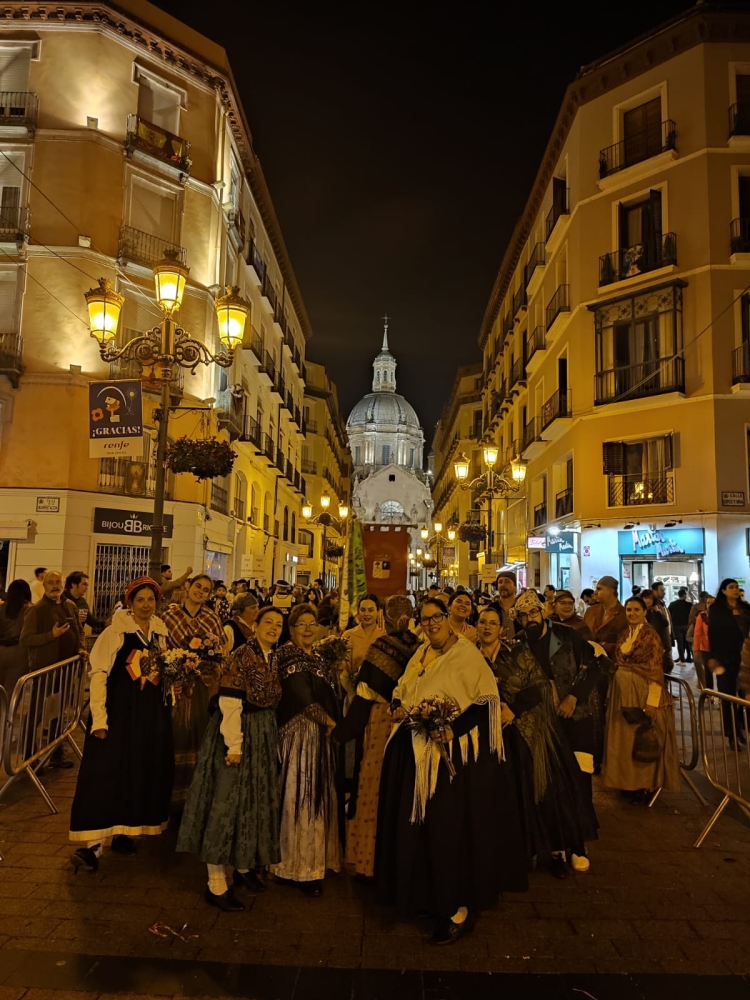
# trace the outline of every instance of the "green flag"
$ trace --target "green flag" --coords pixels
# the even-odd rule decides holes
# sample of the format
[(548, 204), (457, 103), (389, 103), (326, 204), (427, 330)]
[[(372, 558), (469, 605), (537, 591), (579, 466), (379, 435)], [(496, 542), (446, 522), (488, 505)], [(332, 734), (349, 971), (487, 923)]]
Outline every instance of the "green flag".
[(365, 569), (364, 548), (361, 521), (353, 520), (347, 537), (342, 586), (341, 590), (339, 610), (339, 626), (342, 630), (347, 627), (350, 616), (357, 614), (359, 602), (367, 592)]

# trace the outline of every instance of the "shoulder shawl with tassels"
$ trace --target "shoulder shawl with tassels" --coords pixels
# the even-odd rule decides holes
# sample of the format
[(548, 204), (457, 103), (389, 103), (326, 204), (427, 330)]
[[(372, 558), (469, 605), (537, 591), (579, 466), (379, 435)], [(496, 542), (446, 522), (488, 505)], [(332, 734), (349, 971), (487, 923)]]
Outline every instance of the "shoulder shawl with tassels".
[(312, 717), (322, 714), (315, 711), (315, 705), (322, 709), (334, 722), (339, 716), (339, 709), (336, 695), (336, 682), (334, 669), (317, 652), (307, 653), (290, 641), (276, 652), (275, 657), (282, 692), (277, 714), (279, 729), (304, 713)]

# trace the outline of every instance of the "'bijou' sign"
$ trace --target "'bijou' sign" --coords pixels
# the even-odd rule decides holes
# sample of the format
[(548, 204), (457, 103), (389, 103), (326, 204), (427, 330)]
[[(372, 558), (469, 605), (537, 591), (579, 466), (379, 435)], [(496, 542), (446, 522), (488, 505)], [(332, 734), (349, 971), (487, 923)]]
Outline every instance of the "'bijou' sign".
[[(116, 509), (102, 508), (94, 508), (94, 532), (101, 534), (125, 535), (138, 537), (151, 535), (153, 524), (153, 513), (146, 511), (124, 511)], [(173, 515), (164, 513), (164, 538), (171, 538), (173, 529)]]

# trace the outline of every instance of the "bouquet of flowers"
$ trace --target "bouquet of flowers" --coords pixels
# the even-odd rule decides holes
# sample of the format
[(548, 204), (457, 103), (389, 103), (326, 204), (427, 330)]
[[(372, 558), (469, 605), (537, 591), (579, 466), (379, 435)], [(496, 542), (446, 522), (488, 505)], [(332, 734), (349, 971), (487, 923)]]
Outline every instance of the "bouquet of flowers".
[(198, 662), (198, 672), (202, 674), (212, 674), (216, 669), (221, 667), (223, 662), (223, 650), (224, 640), (216, 635), (208, 633), (192, 636), (187, 643), (187, 651), (195, 656)]
[(163, 684), (164, 699), (166, 703), (168, 693), (172, 692), (175, 686), (180, 684), (192, 687), (200, 671), (200, 662), (198, 657), (195, 653), (188, 650), (179, 649), (163, 650), (156, 652), (152, 659), (152, 665)]
[(313, 650), (321, 656), (329, 667), (331, 667), (340, 662), (348, 659), (349, 649), (349, 644), (348, 640), (338, 636), (330, 635), (313, 643)]
[(417, 705), (406, 711), (405, 725), (409, 728), (418, 732), (428, 739), (433, 740), (446, 764), (451, 778), (456, 774), (455, 768), (449, 756), (444, 742), (439, 742), (435, 737), (444, 737), (447, 730), (460, 714), (460, 707), (452, 698), (435, 696), (423, 700)]

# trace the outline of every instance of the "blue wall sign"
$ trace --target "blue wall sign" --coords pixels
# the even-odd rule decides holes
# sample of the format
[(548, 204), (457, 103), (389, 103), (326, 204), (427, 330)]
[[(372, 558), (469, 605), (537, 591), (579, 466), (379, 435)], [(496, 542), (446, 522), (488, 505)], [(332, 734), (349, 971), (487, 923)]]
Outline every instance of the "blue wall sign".
[(546, 540), (546, 551), (552, 553), (566, 553), (573, 554), (577, 552), (576, 539), (576, 533), (572, 532), (561, 532), (556, 535), (547, 535)]
[(618, 551), (620, 555), (626, 555), (663, 558), (678, 555), (702, 555), (705, 551), (704, 532), (703, 528), (669, 529), (654, 530), (649, 528), (635, 528), (618, 532)]

